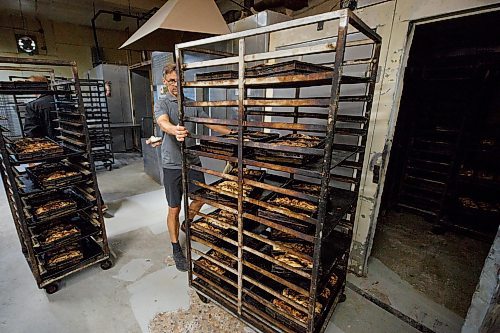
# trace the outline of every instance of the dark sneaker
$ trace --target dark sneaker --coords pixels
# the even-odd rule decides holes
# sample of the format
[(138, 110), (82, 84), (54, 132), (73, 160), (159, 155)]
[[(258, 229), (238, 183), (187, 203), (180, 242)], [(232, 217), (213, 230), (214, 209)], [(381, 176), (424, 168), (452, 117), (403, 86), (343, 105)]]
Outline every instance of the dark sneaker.
[(173, 257), (176, 267), (179, 271), (185, 272), (188, 271), (188, 266), (187, 261), (182, 251), (178, 251), (180, 252), (175, 252), (173, 253)]

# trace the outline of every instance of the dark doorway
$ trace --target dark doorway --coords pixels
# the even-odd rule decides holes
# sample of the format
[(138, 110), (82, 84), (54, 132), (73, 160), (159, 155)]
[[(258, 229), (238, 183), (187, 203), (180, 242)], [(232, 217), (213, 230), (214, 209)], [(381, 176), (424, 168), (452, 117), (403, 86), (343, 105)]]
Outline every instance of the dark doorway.
[(152, 95), (151, 89), (150, 68), (144, 65), (143, 67), (130, 70), (130, 79), (132, 99), (133, 115), (136, 124), (141, 124), (141, 138), (152, 136), (153, 132), (153, 107), (151, 95)]
[(492, 12), (416, 26), (404, 79), (403, 91), (386, 181), (372, 255), (378, 258), (416, 288), (461, 316), (465, 316), (488, 251), (500, 220), (500, 134), (500, 35), (492, 30), (500, 21), (500, 12)]

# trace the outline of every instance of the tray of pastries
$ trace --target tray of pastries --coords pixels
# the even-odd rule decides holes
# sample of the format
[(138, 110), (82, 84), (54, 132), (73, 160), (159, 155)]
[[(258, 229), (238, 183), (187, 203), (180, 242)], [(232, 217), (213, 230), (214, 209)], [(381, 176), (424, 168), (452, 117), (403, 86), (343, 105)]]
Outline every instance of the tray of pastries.
[[(318, 156), (305, 153), (301, 153), (266, 149), (262, 148), (255, 148), (253, 151), (257, 160), (272, 162), (300, 165), (304, 165), (306, 163), (318, 158)], [(324, 147), (325, 139), (321, 137), (297, 133), (295, 134), (289, 134), (272, 140), (267, 143), (276, 148), (283, 147), (310, 148), (320, 149)]]
[[(224, 179), (222, 179), (211, 184), (217, 190), (201, 189), (194, 193), (204, 197), (208, 199), (220, 202), (227, 204), (233, 204), (237, 202), (237, 198), (228, 195), (228, 194), (232, 195), (237, 196), (239, 192), (238, 182)], [(242, 188), (243, 192), (243, 197), (250, 197), (255, 198), (263, 192), (262, 189), (246, 184), (243, 184)], [(264, 175), (262, 173), (262, 178)]]
[[(266, 202), (279, 208), (281, 212), (259, 206), (258, 212), (258, 216), (274, 221), (303, 233), (307, 233), (312, 230), (313, 225), (300, 219), (303, 218), (315, 217), (317, 210), (317, 204), (303, 199), (294, 198), (283, 194), (274, 193), (267, 198)], [(283, 211), (294, 215), (295, 217), (290, 216), (282, 213)]]
[(33, 212), (34, 216), (39, 219), (43, 219), (51, 216), (58, 215), (62, 213), (68, 213), (76, 211), (77, 206), (77, 201), (70, 199), (54, 199), (41, 204), (34, 207)]
[[(338, 292), (338, 277), (333, 273), (325, 288), (318, 295), (315, 307), (315, 311), (316, 315), (320, 315), (323, 311), (330, 298)], [(277, 308), (284, 312), (291, 314), (300, 321), (306, 323), (307, 321), (307, 314), (301, 311), (281, 300), (275, 297), (272, 302)], [(309, 308), (309, 297), (289, 288), (282, 289), (281, 295), (290, 300), (306, 308)], [(288, 319), (276, 313), (276, 318), (288, 323)]]
[(38, 253), (57, 246), (85, 237), (96, 234), (100, 231), (98, 227), (94, 226), (85, 215), (78, 214), (57, 219), (48, 223), (31, 226), (30, 231), (32, 235), (34, 247)]
[(247, 77), (262, 77), (275, 76), (294, 75), (315, 73), (332, 71), (332, 68), (325, 66), (294, 60), (279, 63), (267, 65), (265, 64), (257, 65), (247, 69), (246, 74)]
[(13, 141), (10, 147), (14, 156), (15, 156), (18, 161), (28, 160), (36, 158), (40, 158), (53, 157), (58, 156), (64, 154), (64, 148), (54, 141), (48, 138), (24, 138)]
[(90, 207), (92, 203), (88, 201), (85, 197), (73, 189), (64, 189), (66, 190), (59, 191), (55, 190), (44, 194), (30, 196), (29, 198), (23, 198), (26, 206), (27, 216), (34, 224), (51, 220), (59, 217), (68, 215), (86, 207)]
[[(312, 258), (314, 251), (314, 246), (311, 244), (300, 242), (292, 242), (276, 241), (272, 248), (271, 254), (274, 259), (287, 266), (293, 267), (293, 268), (306, 271), (312, 271), (313, 263), (312, 259), (300, 257), (289, 251), (293, 251), (304, 254)], [(273, 263), (271, 271), (283, 275), (287, 275), (293, 273), (280, 265)]]
[(104, 254), (102, 247), (94, 240), (91, 237), (65, 244), (55, 249), (46, 251), (37, 255), (37, 257), (42, 269), (42, 275), (47, 278), (58, 276), (73, 269), (74, 265), (80, 265), (84, 263), (88, 263), (91, 259), (97, 259)]
[[(283, 194), (275, 192), (264, 200), (268, 203), (279, 208), (283, 213), (276, 210), (259, 207), (258, 216), (269, 219), (303, 233), (309, 233), (314, 226), (310, 223), (303, 221), (303, 218), (316, 218), (318, 213), (318, 204), (312, 201)], [(335, 198), (335, 200), (329, 200), (327, 210), (327, 218), (341, 218), (350, 208), (355, 201), (356, 197), (352, 191), (329, 187), (328, 192), (329, 198)], [(319, 198), (321, 187), (319, 184), (314, 184), (302, 181), (294, 180), (284, 184), (284, 188), (293, 190)], [(290, 213), (287, 216), (286, 212)]]
[[(217, 142), (206, 140), (200, 140), (200, 146), (202, 151), (204, 151), (227, 156), (235, 156), (237, 153), (238, 145), (237, 147), (238, 133), (232, 133), (224, 135), (220, 136), (220, 138), (228, 139), (234, 141), (234, 144), (227, 143), (223, 142)], [(243, 137), (244, 142), (266, 142), (278, 138), (280, 134), (274, 133), (270, 133), (255, 131), (245, 131)]]
[(66, 185), (71, 183), (80, 181), (83, 177), (83, 174), (74, 168), (71, 167), (60, 162), (56, 163), (45, 163), (41, 164), (31, 167), (26, 168), (27, 173), (33, 181), (43, 188), (52, 187), (56, 187)]
[[(220, 237), (227, 236), (228, 236), (231, 231), (230, 226), (234, 226), (237, 225), (237, 216), (226, 211), (219, 209), (207, 215), (208, 217), (203, 217), (191, 223), (191, 233), (195, 236), (207, 240), (212, 243), (217, 243), (220, 239)], [(215, 236), (207, 232), (207, 230), (219, 236), (219, 237)]]
[[(291, 75), (306, 74), (332, 71), (332, 68), (325, 66), (294, 60), (273, 64), (262, 64), (250, 67), (245, 72), (245, 77), (261, 77), (278, 76)], [(196, 74), (196, 81), (218, 80), (229, 79), (238, 79), (238, 71), (232, 70), (226, 70), (224, 71), (219, 71)]]
[(81, 235), (81, 231), (77, 225), (69, 223), (60, 223), (52, 226), (40, 234), (37, 237), (42, 247), (47, 247), (61, 242), (62, 241), (77, 237)]
[[(221, 266), (216, 264), (205, 258), (200, 258), (194, 262), (194, 272), (198, 274), (206, 276), (209, 275), (210, 279), (216, 283), (220, 284), (221, 280), (218, 275), (225, 275), (227, 271)], [(226, 266), (231, 268), (235, 268), (237, 264), (237, 261), (219, 252), (214, 250), (210, 250), (206, 254), (220, 263)], [(209, 274), (208, 272), (213, 273), (215, 274)]]
[(60, 269), (70, 265), (75, 264), (79, 262), (83, 259), (83, 252), (80, 243), (73, 243), (66, 246), (57, 249), (53, 251), (48, 252), (43, 256), (44, 266), (47, 270)]
[(199, 81), (222, 80), (227, 79), (237, 79), (238, 77), (238, 71), (230, 70), (226, 70), (224, 71), (218, 71), (203, 73), (197, 73), (196, 76), (196, 80)]
[[(261, 180), (265, 175), (265, 171), (261, 170), (247, 168), (243, 168), (243, 177), (246, 178), (254, 180)], [(229, 173), (229, 174), (234, 176), (238, 176), (238, 170), (237, 168), (233, 168)]]

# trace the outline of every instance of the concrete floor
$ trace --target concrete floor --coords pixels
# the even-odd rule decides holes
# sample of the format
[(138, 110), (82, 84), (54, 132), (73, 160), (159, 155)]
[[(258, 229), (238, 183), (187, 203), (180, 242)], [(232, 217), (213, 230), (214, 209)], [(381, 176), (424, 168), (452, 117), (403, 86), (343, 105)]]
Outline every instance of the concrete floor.
[[(438, 303), (443, 305), (462, 317), (466, 316), (474, 292), (486, 257), (491, 246), (491, 242), (474, 239), (467, 236), (451, 232), (439, 235), (432, 232), (432, 225), (419, 216), (408, 213), (391, 212), (379, 221), (373, 247), (372, 256), (377, 258), (419, 291)], [(394, 256), (394, 252), (399, 253), (399, 256)]]
[[(141, 161), (136, 159), (111, 172), (101, 171), (98, 176), (101, 190), (115, 217), (105, 220), (111, 248), (115, 258), (115, 266), (105, 272), (96, 266), (62, 280), (61, 290), (52, 295), (46, 295), (44, 291), (38, 289), (21, 252), (6, 199), (4, 189), (0, 190), (0, 270), (0, 332), (148, 332), (149, 323), (160, 313), (189, 309), (189, 294), (186, 274), (177, 271), (168, 258), (171, 252), (164, 222), (166, 207), (163, 190), (143, 173)], [(368, 278), (349, 277), (350, 282), (398, 307), (403, 312), (415, 319), (422, 320), (437, 332), (458, 332), (462, 319), (451, 316), (447, 309), (435, 303), (419, 293), (376, 259), (370, 263), (370, 272)], [(339, 306), (327, 330), (328, 333), (356, 333), (367, 332), (402, 333), (419, 331), (348, 289), (346, 302)]]

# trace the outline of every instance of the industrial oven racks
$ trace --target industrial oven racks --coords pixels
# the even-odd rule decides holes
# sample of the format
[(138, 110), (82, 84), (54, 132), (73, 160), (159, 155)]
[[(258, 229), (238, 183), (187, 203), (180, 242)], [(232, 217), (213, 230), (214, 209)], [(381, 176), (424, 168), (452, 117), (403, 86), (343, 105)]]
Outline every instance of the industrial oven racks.
[[(49, 89), (38, 87), (36, 83), (28, 82), (17, 83), (7, 82), (0, 82), (0, 95), (21, 96), (33, 94), (51, 94), (54, 98), (55, 109), (54, 113), (60, 134), (57, 139), (58, 149), (49, 154), (20, 155), (15, 148), (15, 139), (22, 139), (24, 135), (13, 137), (6, 136), (8, 129), (2, 128), (0, 139), (0, 170), (12, 215), (23, 253), (39, 288), (44, 288), (47, 293), (55, 293), (59, 288), (58, 281), (69, 275), (100, 262), (101, 269), (109, 269), (112, 265), (101, 207), (101, 202), (90, 148), (88, 132), (78, 77), (76, 63), (67, 61), (27, 59), (0, 57), (0, 63), (9, 64), (0, 70), (21, 71), (28, 65), (62, 67), (70, 68), (73, 76), (71, 82), (52, 82)], [(26, 169), (39, 169), (49, 163), (60, 163), (73, 171), (77, 170), (80, 176), (69, 178), (68, 182), (58, 183), (51, 187), (37, 182)], [(75, 221), (78, 230), (72, 237), (60, 238), (55, 242), (40, 243), (41, 236), (46, 235), (57, 225), (67, 225), (70, 221)], [(54, 209), (51, 215), (35, 215), (35, 208), (48, 203), (55, 199), (72, 199), (73, 203), (66, 210)], [(70, 255), (74, 247), (80, 252), (72, 260), (48, 261), (52, 257)], [(62, 119), (71, 120), (67, 122)]]
[(89, 79), (80, 79), (80, 84), (82, 92), (82, 96), (86, 115), (93, 157), (95, 163), (99, 163), (110, 171), (114, 162), (114, 155), (111, 149), (111, 143), (112, 139), (110, 125), (110, 118), (105, 90), (105, 84), (103, 80)]
[[(237, 154), (219, 154), (182, 143), (184, 193), (188, 193), (188, 181), (203, 188), (184, 197), (189, 273), (189, 284), (205, 299), (211, 300), (261, 332), (324, 332), (337, 304), (345, 299), (344, 291), (353, 225), (363, 165), (373, 94), (376, 80), (381, 38), (349, 10), (341, 10), (242, 32), (176, 45), (176, 54), (178, 73), (179, 123), (214, 124), (231, 126), (239, 132), (237, 141), (210, 135), (189, 134), (194, 139), (226, 144), (237, 144)], [(260, 34), (270, 34), (282, 31), (293, 34), (293, 28), (324, 23), (329, 27), (335, 40), (315, 45), (253, 54), (246, 50), (247, 39)], [(205, 228), (205, 235), (194, 229), (188, 206), (189, 198), (235, 215), (237, 223), (225, 226), (226, 231), (219, 233)], [(312, 148), (277, 146), (267, 142), (243, 141), (245, 129), (277, 132), (282, 134), (305, 133), (322, 137), (325, 145)], [(310, 73), (288, 72), (283, 75), (273, 75), (276, 61), (301, 59), (313, 55), (327, 56), (330, 70)], [(309, 269), (302, 269), (285, 264), (273, 258), (273, 251), (278, 248), (277, 239), (284, 236), (314, 250), (302, 252), (286, 247), (286, 252), (313, 264)], [(305, 154), (314, 157), (304, 165), (257, 160), (254, 150), (264, 150), (288, 154)], [(269, 202), (278, 195), (300, 200), (307, 200), (316, 206), (316, 211), (309, 215), (299, 214)], [(188, 164), (187, 153), (237, 164), (237, 175), (197, 165)], [(187, 179), (189, 169), (238, 183), (236, 193), (218, 189), (215, 183), (208, 185)], [(187, 107), (205, 108), (210, 113), (213, 108), (237, 109), (235, 117), (225, 119), (190, 117), (184, 115)], [(327, 97), (304, 97), (304, 87), (329, 87)], [(294, 190), (292, 185), (300, 180), (308, 184), (320, 185), (320, 193)], [(267, 171), (267, 176), (259, 180), (244, 176), (244, 168), (257, 168)], [(225, 89), (228, 97), (223, 100), (210, 100), (208, 89)], [(256, 64), (268, 76), (246, 77), (247, 70)], [(273, 98), (273, 91), (292, 88), (293, 98)], [(270, 214), (279, 215), (307, 228), (296, 228), (271, 218)], [(184, 62), (198, 53), (214, 55), (210, 60)], [(243, 196), (243, 188), (248, 185), (260, 189), (257, 196)], [(203, 75), (203, 80), (190, 80), (195, 74), (213, 71), (215, 76)], [(209, 191), (232, 200), (214, 200), (205, 195)], [(199, 251), (192, 246), (193, 241), (211, 248), (208, 252)], [(217, 72), (229, 73), (237, 68), (238, 77), (218, 77)], [(221, 52), (225, 44), (236, 45), (236, 53)], [(359, 48), (367, 50), (368, 56), (354, 56), (360, 52), (349, 52)], [(290, 294), (302, 296), (302, 304), (289, 299)], [(214, 215), (200, 214), (207, 221), (214, 221)], [(184, 95), (193, 96), (193, 89), (197, 100), (187, 100)], [(322, 303), (322, 311), (316, 312), (317, 301)], [(211, 256), (215, 250), (220, 257)], [(348, 93), (357, 89), (355, 96)], [(208, 261), (213, 267), (207, 268)]]

